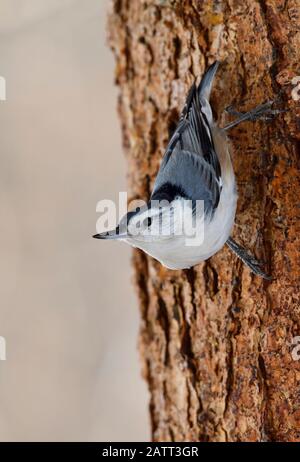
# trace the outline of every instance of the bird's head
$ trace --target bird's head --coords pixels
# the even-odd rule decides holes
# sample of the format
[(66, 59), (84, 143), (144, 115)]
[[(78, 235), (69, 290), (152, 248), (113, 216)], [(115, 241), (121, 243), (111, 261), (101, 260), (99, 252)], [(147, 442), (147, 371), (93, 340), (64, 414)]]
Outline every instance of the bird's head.
[(121, 220), (118, 226), (114, 230), (98, 234), (92, 237), (99, 239), (118, 239), (128, 241), (134, 245), (134, 241), (151, 242), (157, 242), (169, 238), (178, 232), (182, 221), (178, 212), (179, 206), (178, 200), (170, 203), (167, 201), (160, 201), (158, 204), (157, 201), (152, 201), (145, 205), (127, 213)]

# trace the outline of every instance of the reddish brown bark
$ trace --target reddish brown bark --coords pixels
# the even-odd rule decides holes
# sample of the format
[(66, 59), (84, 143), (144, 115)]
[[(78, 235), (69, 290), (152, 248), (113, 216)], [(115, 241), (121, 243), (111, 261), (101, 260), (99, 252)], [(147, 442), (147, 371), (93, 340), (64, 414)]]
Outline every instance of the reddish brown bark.
[(134, 254), (135, 279), (141, 310), (140, 350), (142, 354), (144, 375), (148, 383), (151, 396), (150, 408), (153, 437), (156, 441), (255, 441), (271, 440), (290, 441), (300, 440), (300, 361), (294, 360), (290, 343), (296, 335), (300, 335), (299, 316), (299, 246), (300, 242), (299, 211), (300, 184), (299, 177), (299, 142), (300, 112), (291, 81), (293, 77), (300, 74), (300, 2), (296, 0), (204, 0), (115, 0), (109, 20), (110, 43), (116, 57), (116, 79), (120, 89), (119, 107), (129, 171), (131, 198), (148, 198), (171, 130), (175, 124), (189, 86), (196, 76), (201, 76), (206, 66), (218, 57), (222, 62), (211, 99), (220, 123), (224, 124), (224, 108), (232, 103), (238, 110), (246, 110), (280, 94), (289, 111), (268, 124), (261, 122), (242, 124), (231, 132), (234, 165), (239, 191), (239, 200), (234, 237), (259, 258), (265, 260), (269, 270), (276, 279), (270, 282), (255, 277), (226, 247), (207, 262), (185, 271), (170, 271), (138, 250)]

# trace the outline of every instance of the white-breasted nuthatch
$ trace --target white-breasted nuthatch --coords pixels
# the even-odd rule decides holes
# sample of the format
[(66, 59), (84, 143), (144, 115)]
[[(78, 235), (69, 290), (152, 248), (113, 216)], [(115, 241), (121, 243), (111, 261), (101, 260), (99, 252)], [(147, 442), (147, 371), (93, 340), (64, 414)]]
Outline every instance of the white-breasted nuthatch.
[[(189, 92), (176, 129), (169, 142), (156, 178), (152, 194), (148, 204), (126, 214), (115, 230), (93, 236), (99, 239), (120, 239), (135, 247), (140, 248), (170, 269), (182, 269), (189, 268), (209, 258), (222, 248), (225, 243), (247, 264), (254, 273), (265, 278), (270, 278), (261, 269), (261, 264), (230, 237), (235, 218), (237, 197), (235, 178), (231, 161), (226, 131), (245, 120), (255, 120), (264, 116), (280, 112), (271, 109), (272, 101), (265, 103), (246, 113), (238, 113), (238, 118), (223, 128), (218, 128), (214, 121), (209, 101), (213, 80), (219, 63), (215, 62), (207, 70), (198, 86), (194, 83)], [(191, 216), (198, 218), (203, 227), (203, 239), (199, 240), (199, 235), (195, 233), (195, 243), (189, 229), (187, 237), (183, 223), (186, 218), (183, 205), (186, 200), (190, 203)], [(195, 208), (196, 201), (202, 201), (203, 207), (199, 209)], [(170, 223), (172, 220), (172, 226), (166, 227), (163, 223)]]

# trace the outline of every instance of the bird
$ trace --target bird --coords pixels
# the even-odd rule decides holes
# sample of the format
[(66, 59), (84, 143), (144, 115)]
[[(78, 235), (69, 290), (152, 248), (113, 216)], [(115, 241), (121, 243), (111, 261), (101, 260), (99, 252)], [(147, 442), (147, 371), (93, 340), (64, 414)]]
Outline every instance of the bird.
[(234, 240), (231, 235), (234, 226), (238, 196), (235, 177), (230, 152), (230, 142), (227, 136), (227, 131), (244, 121), (271, 117), (280, 111), (272, 109), (273, 101), (268, 101), (245, 113), (234, 112), (238, 117), (222, 128), (214, 121), (210, 98), (213, 82), (220, 63), (216, 60), (205, 72), (199, 84), (195, 80), (189, 91), (176, 128), (169, 141), (155, 180), (150, 200), (144, 205), (126, 213), (114, 230), (93, 235), (97, 239), (110, 239), (123, 241), (142, 250), (168, 268), (172, 270), (188, 269), (210, 258), (226, 245), (247, 265), (254, 274), (265, 279), (272, 278), (262, 270), (262, 264), (243, 247)]

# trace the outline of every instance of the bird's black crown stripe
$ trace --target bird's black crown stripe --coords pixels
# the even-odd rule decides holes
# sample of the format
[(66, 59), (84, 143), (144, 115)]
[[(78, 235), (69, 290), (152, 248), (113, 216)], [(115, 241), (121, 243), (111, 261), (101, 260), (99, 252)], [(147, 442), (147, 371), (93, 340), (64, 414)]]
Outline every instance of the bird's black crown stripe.
[(174, 200), (178, 196), (182, 197), (186, 199), (191, 199), (187, 194), (183, 188), (181, 186), (175, 185), (169, 182), (168, 182), (164, 184), (160, 187), (160, 188), (156, 190), (154, 194), (152, 195), (151, 200), (160, 200), (158, 201), (166, 200), (170, 202)]

